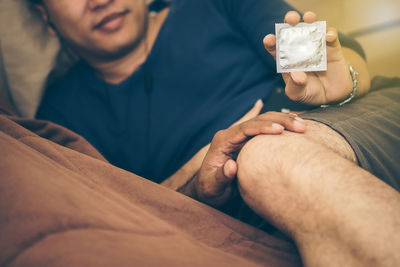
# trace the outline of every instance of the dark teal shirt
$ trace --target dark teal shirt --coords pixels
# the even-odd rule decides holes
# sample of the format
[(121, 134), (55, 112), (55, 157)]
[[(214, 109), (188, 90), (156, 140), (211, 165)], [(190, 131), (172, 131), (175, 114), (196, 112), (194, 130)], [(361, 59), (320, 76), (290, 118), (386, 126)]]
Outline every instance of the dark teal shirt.
[(79, 62), (66, 76), (57, 82), (47, 90), (37, 114), (37, 118), (50, 120), (71, 129), (84, 137), (98, 149), (111, 163), (159, 183), (170, 176), (195, 154), (202, 147), (210, 142), (217, 131), (228, 127), (246, 113), (258, 99), (267, 99), (272, 89), (282, 85), (281, 76), (277, 74), (275, 62), (263, 47), (262, 39), (266, 34), (274, 32), (274, 24), (282, 21), (286, 12), (293, 9), (282, 0), (176, 0), (171, 3), (169, 14), (162, 27), (146, 63), (130, 77), (118, 85), (109, 84), (97, 78), (92, 69), (83, 62)]

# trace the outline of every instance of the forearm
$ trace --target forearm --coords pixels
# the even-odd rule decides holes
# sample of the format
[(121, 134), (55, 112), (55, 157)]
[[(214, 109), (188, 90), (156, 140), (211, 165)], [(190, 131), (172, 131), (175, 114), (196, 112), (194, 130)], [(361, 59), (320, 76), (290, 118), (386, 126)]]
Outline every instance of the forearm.
[(180, 188), (180, 192), (192, 197), (190, 194), (191, 190), (183, 190), (183, 187), (188, 186), (188, 181), (191, 180), (200, 168), (204, 158), (209, 148), (209, 144), (197, 152), (190, 160), (175, 173), (170, 177), (161, 183), (163, 185), (173, 190), (178, 191)]
[(358, 89), (356, 97), (362, 96), (363, 95), (367, 93), (370, 89), (370, 76), (368, 68), (367, 63), (359, 54), (352, 49), (346, 47), (342, 47), (343, 54), (347, 62), (349, 62), (355, 69), (359, 74), (358, 79), (359, 83), (358, 85)]
[(198, 174), (198, 172), (197, 172), (187, 179), (185, 183), (176, 189), (176, 191), (181, 193), (192, 198), (197, 200), (198, 198), (197, 192), (195, 186), (195, 181), (196, 177)]
[[(170, 177), (161, 183), (163, 185), (173, 190), (177, 190), (183, 186), (187, 186), (187, 181), (193, 177), (199, 170), (203, 162), (205, 156), (210, 147), (210, 143), (201, 149), (183, 166), (175, 173)], [(240, 119), (231, 126), (232, 127), (239, 124), (243, 123), (258, 116), (263, 106), (263, 102), (259, 99), (250, 110)]]

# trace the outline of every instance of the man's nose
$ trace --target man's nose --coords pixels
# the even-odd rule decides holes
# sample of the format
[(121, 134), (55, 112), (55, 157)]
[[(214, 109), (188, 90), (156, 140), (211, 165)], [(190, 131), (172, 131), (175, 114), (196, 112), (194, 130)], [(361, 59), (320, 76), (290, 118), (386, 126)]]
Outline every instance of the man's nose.
[(94, 10), (99, 9), (106, 6), (110, 3), (114, 1), (115, 0), (88, 0), (88, 5), (91, 10)]

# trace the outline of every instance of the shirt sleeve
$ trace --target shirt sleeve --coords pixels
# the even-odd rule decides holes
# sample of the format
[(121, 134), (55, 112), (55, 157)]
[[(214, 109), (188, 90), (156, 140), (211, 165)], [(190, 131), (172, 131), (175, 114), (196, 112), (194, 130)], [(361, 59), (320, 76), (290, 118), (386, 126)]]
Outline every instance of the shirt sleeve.
[(221, 0), (227, 16), (234, 28), (241, 32), (244, 37), (249, 40), (256, 51), (265, 61), (269, 62), (274, 61), (270, 55), (265, 49), (263, 45), (263, 39), (267, 34), (274, 33), (275, 35), (275, 23), (282, 23), (285, 15), (289, 10), (297, 10), (284, 1), (282, 0)]
[(339, 39), (339, 40), (342, 46), (345, 47), (352, 49), (360, 55), (365, 61), (366, 59), (366, 55), (362, 47), (359, 42), (352, 38), (340, 32), (338, 33)]

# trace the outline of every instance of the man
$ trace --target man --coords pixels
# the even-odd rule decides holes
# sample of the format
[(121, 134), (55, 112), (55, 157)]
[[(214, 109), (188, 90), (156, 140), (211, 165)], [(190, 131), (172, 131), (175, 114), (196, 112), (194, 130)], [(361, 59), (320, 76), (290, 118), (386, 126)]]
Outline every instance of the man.
[[(291, 8), (282, 1), (174, 1), (170, 8), (148, 17), (144, 1), (120, 0), (46, 0), (38, 5), (51, 33), (56, 34), (68, 46), (83, 59), (65, 78), (48, 90), (38, 113), (39, 118), (52, 120), (81, 134), (92, 143), (114, 164), (166, 185), (214, 206), (223, 206), (230, 198), (235, 188), (233, 179), (238, 174), (239, 187), (244, 198), (251, 207), (295, 239), (309, 265), (327, 266), (327, 259), (313, 256), (316, 249), (308, 240), (314, 240), (314, 236), (302, 236), (284, 223), (296, 222), (299, 215), (281, 219), (288, 202), (277, 203), (262, 196), (258, 189), (267, 187), (268, 180), (261, 178), (272, 171), (275, 175), (273, 180), (285, 175), (274, 169), (286, 155), (273, 150), (269, 142), (257, 142), (262, 138), (270, 138), (280, 144), (282, 139), (297, 148), (305, 145), (310, 153), (318, 151), (324, 156), (330, 156), (332, 160), (366, 176), (365, 182), (376, 181), (343, 158), (357, 162), (356, 156), (349, 144), (340, 134), (319, 123), (308, 122), (306, 135), (283, 134), (273, 137), (269, 134), (280, 134), (285, 128), (294, 132), (305, 132), (305, 122), (292, 114), (267, 113), (255, 118), (262, 106), (259, 102), (238, 124), (216, 134), (211, 145), (200, 150), (218, 130), (226, 128), (240, 118), (258, 98), (267, 99), (270, 92), (281, 81), (275, 72), (274, 61), (263, 52), (260, 36), (272, 31), (273, 21), (277, 22), (286, 13), (285, 22), (297, 24), (301, 17), (295, 12), (288, 12)], [(320, 73), (291, 73), (283, 76), (286, 94), (294, 100), (313, 105), (341, 103), (357, 92), (358, 97), (370, 89), (368, 72), (364, 60), (353, 49), (342, 48), (335, 30), (330, 28), (327, 34), (328, 56), (328, 71)], [(346, 251), (337, 253), (339, 260), (351, 259), (361, 265), (372, 239), (348, 244), (346, 240), (332, 238), (321, 254), (343, 245)], [(378, 198), (388, 191), (394, 207), (399, 207), (399, 194), (390, 188), (372, 193)], [(326, 163), (319, 168), (305, 164), (305, 170), (336, 177), (336, 171), (325, 171)], [(398, 228), (399, 216), (384, 216), (392, 227), (385, 230), (386, 237)], [(264, 40), (265, 49), (275, 57), (275, 37), (269, 34)], [(298, 195), (295, 189), (300, 187), (290, 179), (284, 184), (291, 185), (283, 195)], [(264, 156), (260, 158), (260, 165), (251, 160), (254, 148), (254, 143)], [(268, 134), (250, 141), (236, 163), (235, 156), (251, 136)], [(390, 263), (399, 262), (391, 249), (384, 247)], [(306, 13), (303, 17), (304, 22), (316, 21), (315, 13)], [(347, 62), (358, 72), (358, 86), (351, 74)], [(360, 258), (345, 254), (358, 249), (362, 251)], [(299, 154), (286, 163), (297, 167)], [(337, 230), (338, 221), (333, 218), (330, 230)], [(371, 256), (378, 262), (383, 261), (382, 254)], [(356, 214), (365, 212), (365, 206), (354, 210)], [(377, 229), (377, 224), (368, 224), (365, 229)], [(352, 220), (346, 226), (353, 227), (359, 220)], [(270, 215), (271, 209), (264, 203), (273, 203), (274, 211)], [(341, 211), (342, 202), (333, 206)], [(370, 199), (365, 192), (359, 197)], [(314, 213), (305, 218), (318, 218)], [(305, 205), (310, 204), (310, 199), (304, 199)], [(390, 209), (385, 209), (384, 214), (391, 214)], [(310, 231), (310, 225), (306, 223), (305, 230)], [(317, 187), (309, 193), (319, 192)], [(339, 180), (340, 186), (347, 183)], [(345, 215), (351, 212), (343, 209)], [(393, 244), (400, 244), (397, 238)]]

